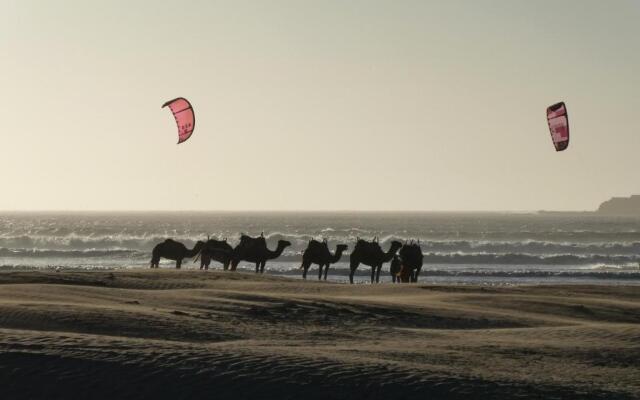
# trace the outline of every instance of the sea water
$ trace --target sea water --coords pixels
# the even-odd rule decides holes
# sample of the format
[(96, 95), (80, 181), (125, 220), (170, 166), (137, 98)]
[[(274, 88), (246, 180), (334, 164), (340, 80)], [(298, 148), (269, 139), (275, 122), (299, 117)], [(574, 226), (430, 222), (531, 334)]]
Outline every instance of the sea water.
[[(592, 214), (476, 213), (279, 212), (123, 212), (41, 213), (5, 212), (0, 215), (0, 268), (5, 270), (22, 269), (96, 269), (148, 268), (153, 246), (169, 237), (192, 246), (199, 240), (227, 238), (231, 245), (237, 244), (241, 233), (257, 236), (263, 232), (271, 249), (275, 249), (278, 239), (288, 240), (292, 243), (279, 258), (267, 262), (266, 273), (300, 277), (300, 257), (310, 239), (327, 239), (332, 252), (338, 243), (348, 244), (351, 250), (357, 238), (370, 240), (376, 236), (385, 252), (392, 241), (420, 241), (425, 258), (420, 280), (424, 282), (469, 284), (574, 283), (623, 284), (640, 284), (640, 218), (603, 217)], [(348, 250), (341, 261), (331, 266), (328, 279), (335, 281), (348, 281)], [(371, 267), (361, 265), (356, 276), (357, 282), (368, 282)], [(199, 263), (188, 260), (182, 266), (187, 269), (199, 268)], [(387, 264), (380, 275), (383, 281), (390, 281)], [(252, 271), (255, 265), (243, 262), (238, 269)], [(309, 270), (308, 279), (317, 279), (317, 266)], [(173, 268), (174, 261), (162, 260), (161, 268)], [(212, 268), (221, 268), (215, 262)]]

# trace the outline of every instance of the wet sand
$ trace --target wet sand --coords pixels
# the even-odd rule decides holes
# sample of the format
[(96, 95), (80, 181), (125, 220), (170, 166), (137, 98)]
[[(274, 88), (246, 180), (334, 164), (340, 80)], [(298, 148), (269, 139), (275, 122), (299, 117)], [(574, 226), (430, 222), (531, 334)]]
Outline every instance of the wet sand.
[(295, 280), (282, 277), (212, 271), (143, 270), (103, 272), (0, 272), (0, 383), (2, 398), (167, 398), (390, 399), (640, 399), (640, 288), (620, 286), (531, 286), (488, 288), (467, 286), (403, 285), (349, 285)]

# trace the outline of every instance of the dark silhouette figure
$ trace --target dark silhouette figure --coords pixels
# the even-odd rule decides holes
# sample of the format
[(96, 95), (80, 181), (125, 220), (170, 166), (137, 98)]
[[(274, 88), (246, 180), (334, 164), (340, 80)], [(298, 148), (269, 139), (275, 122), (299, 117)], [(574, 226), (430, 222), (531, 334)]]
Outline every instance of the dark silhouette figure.
[(370, 242), (360, 239), (358, 239), (355, 247), (350, 257), (350, 283), (353, 283), (353, 276), (360, 263), (371, 266), (371, 283), (379, 282), (379, 276), (382, 265), (386, 262), (390, 261), (402, 245), (399, 241), (392, 241), (389, 249), (385, 254), (382, 250), (376, 238)]
[(330, 253), (326, 240), (322, 242), (311, 240), (303, 254), (301, 269), (303, 269), (303, 279), (306, 279), (308, 270), (312, 264), (318, 264), (319, 268), (318, 279), (321, 280), (323, 275), (323, 266), (324, 268), (324, 280), (326, 280), (328, 271), (330, 265), (339, 261), (343, 253), (349, 246), (342, 244), (337, 245), (334, 254)]
[(405, 243), (402, 247), (399, 252), (402, 264), (402, 268), (407, 270), (406, 273), (409, 277), (410, 282), (417, 282), (423, 263), (423, 254), (418, 240), (415, 244), (412, 240), (409, 244)]
[(291, 243), (285, 240), (279, 240), (277, 246), (276, 250), (271, 250), (267, 248), (266, 241), (263, 235), (255, 238), (242, 234), (240, 242), (234, 249), (232, 253), (231, 270), (235, 271), (240, 261), (254, 262), (256, 265), (256, 273), (263, 273), (267, 261), (279, 257), (285, 248), (291, 245)]
[(232, 246), (228, 244), (226, 238), (222, 240), (218, 240), (210, 239), (207, 241), (202, 249), (200, 256), (200, 269), (208, 270), (212, 260), (222, 263), (225, 271), (228, 269), (232, 259), (232, 254), (233, 250)]
[(395, 283), (400, 283), (401, 274), (402, 268), (402, 263), (400, 259), (397, 255), (394, 255), (392, 261), (391, 259), (390, 268), (390, 273), (392, 278), (392, 282)]
[(180, 269), (184, 258), (191, 258), (198, 255), (205, 243), (202, 241), (198, 241), (192, 249), (188, 249), (184, 244), (167, 238), (165, 241), (156, 245), (152, 251), (151, 268), (158, 268), (159, 264), (160, 258), (170, 259), (176, 261), (176, 269)]

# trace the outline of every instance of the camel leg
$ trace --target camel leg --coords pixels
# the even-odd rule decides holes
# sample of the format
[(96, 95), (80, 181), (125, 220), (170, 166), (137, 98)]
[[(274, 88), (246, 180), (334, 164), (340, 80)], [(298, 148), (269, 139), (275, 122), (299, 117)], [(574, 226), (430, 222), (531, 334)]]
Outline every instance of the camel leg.
[(323, 264), (319, 264), (318, 280), (321, 280), (322, 278), (323, 268)]
[(358, 267), (359, 263), (355, 263), (355, 262), (350, 264), (350, 274), (349, 276), (350, 284), (353, 284), (353, 277), (355, 272)]
[(176, 259), (176, 269), (180, 269), (181, 267), (182, 259), (178, 259), (177, 261)]
[(375, 276), (376, 268), (377, 267), (373, 266), (371, 268), (371, 283), (373, 284), (375, 280)]
[(324, 275), (324, 279), (326, 282), (327, 278), (327, 274), (329, 269), (330, 264), (326, 264), (325, 266)]
[(418, 266), (420, 267), (416, 268), (412, 282), (418, 283), (418, 278), (421, 271), (422, 266)]
[(260, 272), (260, 273), (264, 273), (265, 265), (266, 265), (266, 261), (264, 261), (261, 263)]
[(256, 271), (254, 272), (259, 273), (260, 269), (260, 262), (256, 262)]
[(302, 277), (305, 281), (306, 280), (307, 274), (310, 264), (304, 263), (303, 261), (302, 267), (303, 271)]
[(382, 265), (378, 265), (380, 266), (377, 266), (376, 271), (376, 283), (379, 283), (379, 277), (381, 270)]
[(226, 271), (230, 268), (229, 267), (230, 261), (229, 260), (225, 260), (225, 262), (223, 264), (223, 270)]

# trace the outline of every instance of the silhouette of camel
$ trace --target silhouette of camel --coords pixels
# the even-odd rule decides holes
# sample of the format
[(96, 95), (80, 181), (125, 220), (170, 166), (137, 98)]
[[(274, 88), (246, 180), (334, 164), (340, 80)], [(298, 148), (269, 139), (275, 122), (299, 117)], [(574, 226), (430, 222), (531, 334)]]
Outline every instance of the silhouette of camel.
[(402, 247), (399, 252), (400, 257), (402, 261), (402, 265), (403, 269), (407, 269), (406, 273), (409, 275), (410, 282), (417, 282), (421, 269), (423, 265), (423, 258), (424, 258), (419, 241), (417, 242), (411, 241), (409, 244), (405, 243)]
[(342, 244), (337, 245), (334, 254), (330, 253), (326, 240), (322, 242), (311, 240), (303, 254), (301, 269), (303, 269), (303, 279), (306, 279), (308, 268), (313, 264), (318, 264), (319, 268), (318, 279), (321, 280), (323, 275), (323, 266), (324, 268), (324, 280), (326, 280), (328, 270), (330, 265), (339, 261), (343, 253), (349, 246)]
[(231, 262), (233, 249), (231, 245), (228, 244), (226, 239), (220, 240), (208, 239), (207, 241), (202, 249), (200, 256), (200, 269), (208, 270), (210, 264), (212, 260), (217, 261), (223, 264), (223, 268), (226, 272)]
[(394, 255), (391, 261), (390, 266), (390, 273), (392, 278), (392, 282), (395, 283), (400, 283), (401, 274), (402, 270), (402, 263), (400, 259), (397, 255)]
[(379, 275), (383, 263), (390, 261), (402, 245), (399, 241), (392, 241), (389, 249), (385, 254), (382, 250), (375, 237), (373, 241), (369, 242), (358, 238), (356, 245), (350, 257), (350, 283), (353, 283), (353, 277), (356, 270), (361, 263), (372, 267), (371, 274), (371, 283), (379, 282)]
[(152, 251), (151, 268), (158, 268), (159, 264), (160, 258), (164, 258), (176, 261), (176, 269), (180, 269), (183, 259), (193, 257), (199, 253), (205, 243), (202, 241), (198, 241), (192, 249), (188, 249), (184, 244), (167, 238), (165, 241), (156, 245)]
[(256, 273), (263, 273), (267, 261), (279, 257), (285, 248), (291, 245), (291, 243), (285, 240), (279, 240), (277, 246), (276, 250), (271, 250), (267, 248), (266, 241), (262, 233), (261, 236), (254, 238), (246, 235), (242, 235), (239, 243), (234, 249), (232, 255), (231, 270), (235, 271), (240, 261), (256, 262)]

